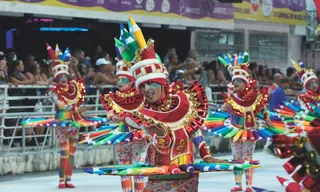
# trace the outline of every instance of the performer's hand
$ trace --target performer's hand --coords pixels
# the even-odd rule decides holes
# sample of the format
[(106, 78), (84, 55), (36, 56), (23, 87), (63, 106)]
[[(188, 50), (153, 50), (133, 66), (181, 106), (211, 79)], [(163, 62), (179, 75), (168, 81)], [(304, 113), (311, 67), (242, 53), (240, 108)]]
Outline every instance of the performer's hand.
[(273, 126), (273, 125), (270, 119), (269, 118), (264, 121), (266, 121), (266, 125), (267, 127), (272, 128)]
[(76, 111), (76, 112), (81, 113), (85, 112), (89, 110), (92, 110), (93, 108), (94, 107), (90, 107), (83, 106), (79, 107)]
[(225, 163), (225, 160), (217, 159), (216, 159), (211, 156), (208, 157), (204, 158), (206, 159), (202, 159), (207, 163)]
[(150, 131), (154, 133), (158, 136), (160, 136), (160, 137), (165, 135), (166, 133), (166, 129), (164, 125), (160, 123), (151, 125), (148, 127), (149, 131)]
[(230, 111), (231, 107), (232, 106), (230, 106), (226, 103), (224, 104), (223, 104), (221, 108), (222, 110), (222, 111), (226, 112)]
[(125, 118), (122, 118), (118, 116), (115, 115), (112, 120), (114, 120), (112, 121), (117, 123), (125, 120), (123, 119)]
[(198, 71), (202, 72), (203, 70), (204, 72), (204, 68), (202, 64), (198, 66)]

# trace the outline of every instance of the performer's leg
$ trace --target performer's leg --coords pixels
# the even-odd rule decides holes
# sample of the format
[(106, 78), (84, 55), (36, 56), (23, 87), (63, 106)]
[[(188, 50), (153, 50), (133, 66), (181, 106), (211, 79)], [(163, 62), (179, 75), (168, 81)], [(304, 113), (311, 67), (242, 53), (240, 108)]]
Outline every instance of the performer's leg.
[[(129, 165), (131, 164), (130, 157), (130, 144), (120, 144), (116, 145), (116, 157), (118, 161), (119, 164), (125, 165)], [(133, 191), (132, 186), (132, 180), (131, 176), (121, 176), (121, 184), (123, 192), (131, 192)]]
[[(244, 160), (251, 160), (252, 158), (253, 153), (255, 149), (256, 143), (257, 142), (247, 141), (243, 143), (243, 156)], [(246, 192), (251, 192), (253, 191), (252, 186), (253, 173), (254, 169), (248, 169), (246, 170), (245, 171), (246, 181), (247, 189), (246, 187)]]
[[(131, 160), (132, 164), (138, 164), (136, 163), (143, 164), (144, 164), (146, 160), (146, 158), (148, 147), (147, 143), (144, 141), (140, 141), (142, 142), (138, 142), (132, 143), (131, 148)], [(145, 186), (144, 177), (142, 176), (135, 176), (134, 179), (134, 186), (135, 192), (143, 192)]]
[[(232, 153), (233, 157), (234, 160), (238, 160), (242, 159), (243, 148), (243, 144), (241, 140), (234, 142), (231, 140), (230, 139)], [(235, 182), (236, 186), (231, 189), (231, 191), (242, 191), (242, 179), (243, 171), (234, 171)]]
[(134, 176), (134, 191), (137, 192), (143, 192), (145, 186), (144, 177), (145, 176)]
[(65, 181), (66, 183), (66, 172), (68, 161), (69, 149), (69, 145), (67, 128), (61, 128), (61, 127), (56, 129), (56, 136), (59, 143), (60, 152), (59, 169), (58, 168), (59, 176), (59, 183), (58, 187), (61, 188), (66, 188)]
[(75, 186), (70, 182), (71, 180), (73, 170), (74, 166), (74, 156), (75, 154), (78, 141), (78, 139), (79, 129), (76, 127), (72, 127), (71, 129), (70, 127), (68, 131), (69, 135), (69, 141), (70, 145), (69, 150), (69, 156), (67, 168), (66, 173), (66, 187), (71, 188), (75, 188)]

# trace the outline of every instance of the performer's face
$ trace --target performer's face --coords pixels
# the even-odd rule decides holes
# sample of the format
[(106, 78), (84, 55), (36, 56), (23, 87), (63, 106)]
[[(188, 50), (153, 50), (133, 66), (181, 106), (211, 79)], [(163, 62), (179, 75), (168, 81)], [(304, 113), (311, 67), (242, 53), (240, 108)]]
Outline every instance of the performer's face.
[(244, 80), (240, 79), (235, 79), (233, 83), (235, 90), (236, 91), (243, 91), (245, 88), (245, 84)]
[(67, 84), (68, 80), (68, 76), (65, 74), (64, 74), (58, 79), (58, 83), (63, 86), (65, 86)]
[(146, 83), (141, 85), (141, 90), (144, 95), (149, 103), (154, 103), (161, 99), (162, 93), (162, 88), (161, 84), (153, 82), (149, 83)]
[(308, 84), (308, 88), (313, 91), (316, 92), (318, 90), (319, 86), (318, 81), (315, 79), (311, 80)]
[(129, 89), (132, 83), (127, 77), (119, 76), (117, 79), (118, 90), (119, 89), (121, 91), (125, 91)]

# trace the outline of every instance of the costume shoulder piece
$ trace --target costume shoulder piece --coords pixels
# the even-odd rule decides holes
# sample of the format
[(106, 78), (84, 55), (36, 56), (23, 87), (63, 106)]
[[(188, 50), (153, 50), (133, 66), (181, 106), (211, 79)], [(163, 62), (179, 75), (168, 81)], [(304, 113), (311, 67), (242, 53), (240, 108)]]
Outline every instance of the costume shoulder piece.
[(317, 104), (320, 103), (320, 94), (314, 92), (310, 90), (306, 90), (306, 92), (299, 95), (299, 100), (302, 107), (307, 110), (312, 111), (313, 111), (312, 107), (310, 106), (311, 104), (315, 105), (319, 105)]
[(77, 80), (69, 81), (66, 86), (62, 86), (59, 84), (50, 90), (50, 91), (55, 93), (58, 96), (59, 100), (63, 102), (67, 105), (74, 105), (79, 106), (84, 102), (84, 98), (86, 94), (85, 84), (84, 84), (83, 80), (79, 79)]
[(257, 115), (265, 106), (268, 99), (267, 89), (263, 87), (260, 91), (257, 89), (251, 89), (249, 88), (244, 91), (245, 93), (244, 98), (239, 98), (239, 96), (235, 94), (222, 94), (225, 98), (225, 103), (229, 104), (231, 106), (234, 113), (239, 115), (243, 115), (248, 110), (252, 111), (254, 115)]
[(131, 112), (139, 109), (143, 107), (144, 97), (142, 93), (138, 90), (134, 88), (131, 88), (130, 90), (124, 93), (118, 92), (114, 93), (110, 92), (109, 94), (102, 94), (100, 95), (100, 99), (103, 105), (107, 111), (113, 110), (115, 113), (126, 112), (126, 111)]
[[(181, 89), (172, 89), (169, 93), (167, 98), (164, 100), (162, 105), (155, 107), (151, 105), (146, 104), (144, 108), (134, 113), (134, 117), (138, 123), (150, 125), (158, 122), (162, 123), (167, 126), (170, 132), (180, 128), (184, 127), (188, 134), (189, 135), (200, 129), (207, 114), (208, 102), (206, 94), (204, 89), (200, 83), (196, 82), (188, 88), (180, 92)], [(175, 87), (172, 83), (171, 88)], [(176, 88), (180, 88), (178, 86)]]

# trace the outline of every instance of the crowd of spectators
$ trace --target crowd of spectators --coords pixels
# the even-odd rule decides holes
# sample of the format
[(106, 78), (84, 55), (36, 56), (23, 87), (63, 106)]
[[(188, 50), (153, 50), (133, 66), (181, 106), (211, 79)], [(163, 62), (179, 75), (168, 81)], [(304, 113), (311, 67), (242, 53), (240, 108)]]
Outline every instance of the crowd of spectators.
[[(210, 85), (216, 84), (224, 86), (230, 82), (231, 78), (226, 68), (217, 60), (201, 62), (197, 60), (197, 55), (196, 50), (189, 50), (187, 58), (179, 58), (175, 48), (170, 45), (162, 61), (168, 70), (169, 76), (169, 80), (173, 82), (179, 80), (186, 84), (191, 84), (196, 80), (200, 82), (206, 88), (206, 92), (210, 100), (212, 101)], [(20, 58), (14, 49), (10, 49), (5, 52), (0, 52), (0, 85), (7, 85), (11, 86), (24, 85), (40, 85), (45, 86), (54, 85), (53, 76), (50, 63), (50, 60), (37, 58), (32, 54), (28, 54), (26, 58)], [(72, 51), (71, 55), (69, 71), (71, 80), (80, 78), (83, 79), (87, 87), (87, 94), (92, 94), (93, 92), (89, 85), (116, 85), (117, 81), (115, 74), (115, 60), (98, 45), (91, 56), (90, 56), (80, 49), (76, 49)], [(269, 96), (283, 82), (288, 82), (288, 87), (292, 90), (296, 90), (297, 92), (287, 90), (286, 94), (297, 94), (302, 89), (302, 85), (293, 68), (289, 67), (284, 75), (278, 68), (270, 68), (267, 66), (259, 65), (255, 62), (250, 62), (249, 67), (250, 75), (261, 85), (269, 85)], [(36, 110), (37, 105), (46, 103), (46, 100), (26, 99), (21, 100), (13, 100), (8, 103), (10, 107), (19, 106), (28, 106), (31, 108), (13, 108), (8, 110), (7, 113), (31, 112)], [(45, 89), (22, 89), (9, 89), (8, 96), (19, 96), (23, 95), (34, 96), (45, 95)], [(16, 126), (16, 120), (14, 119), (8, 119), (5, 126)], [(37, 134), (44, 134), (45, 128), (37, 130)], [(8, 129), (5, 133), (7, 136), (12, 135), (12, 131)], [(0, 98), (0, 113), (2, 110), (3, 103)], [(35, 143), (31, 140), (26, 142), (31, 145)], [(4, 94), (0, 87), (0, 96)], [(29, 129), (25, 134), (32, 134)], [(102, 90), (102, 92), (111, 91), (108, 89)], [(282, 77), (287, 79), (281, 81)], [(319, 77), (320, 72), (316, 73)], [(94, 101), (88, 101), (89, 103)]]

